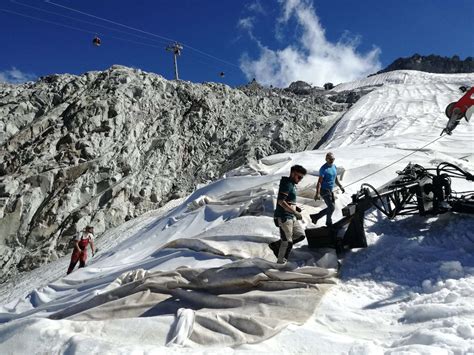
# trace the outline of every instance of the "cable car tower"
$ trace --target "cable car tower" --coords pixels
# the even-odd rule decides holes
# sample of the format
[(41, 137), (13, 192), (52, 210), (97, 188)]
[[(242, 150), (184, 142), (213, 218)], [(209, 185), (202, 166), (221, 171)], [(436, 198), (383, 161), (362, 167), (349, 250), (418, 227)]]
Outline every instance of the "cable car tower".
[(177, 56), (180, 56), (183, 46), (177, 42), (174, 42), (176, 43), (167, 46), (165, 50), (173, 52), (174, 63), (175, 79), (175, 80), (179, 80), (178, 71), (177, 60)]

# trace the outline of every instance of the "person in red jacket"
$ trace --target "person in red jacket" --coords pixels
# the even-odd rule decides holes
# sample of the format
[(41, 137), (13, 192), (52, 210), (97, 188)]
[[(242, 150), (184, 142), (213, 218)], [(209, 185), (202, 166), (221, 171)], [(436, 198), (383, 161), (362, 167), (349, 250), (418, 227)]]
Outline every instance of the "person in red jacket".
[(93, 257), (95, 252), (94, 243), (93, 241), (94, 237), (93, 233), (94, 231), (93, 227), (87, 226), (84, 231), (79, 233), (76, 237), (74, 241), (74, 249), (71, 257), (71, 261), (68, 269), (66, 274), (70, 274), (74, 269), (79, 260), (79, 268), (85, 267), (85, 265), (87, 258), (87, 247), (90, 243), (91, 252)]

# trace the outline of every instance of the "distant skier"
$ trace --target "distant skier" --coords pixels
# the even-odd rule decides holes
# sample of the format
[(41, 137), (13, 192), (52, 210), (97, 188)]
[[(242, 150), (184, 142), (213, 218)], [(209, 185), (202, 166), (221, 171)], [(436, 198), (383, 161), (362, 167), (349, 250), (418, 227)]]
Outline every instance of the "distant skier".
[(66, 274), (70, 274), (74, 269), (79, 260), (79, 268), (85, 267), (85, 265), (87, 258), (87, 247), (90, 243), (91, 252), (93, 257), (95, 253), (94, 243), (93, 241), (94, 237), (94, 231), (93, 227), (87, 226), (84, 231), (79, 233), (75, 238), (74, 243), (74, 249), (71, 257), (71, 261), (68, 269)]
[(299, 221), (302, 219), (300, 208), (296, 206), (296, 189), (295, 185), (299, 183), (307, 173), (306, 169), (298, 164), (291, 167), (290, 176), (281, 178), (277, 200), (277, 205), (274, 214), (275, 222), (280, 229), (280, 241), (270, 244), (270, 247), (276, 252), (278, 246), (277, 262), (281, 264), (285, 263), (293, 246), (294, 242), (300, 241), (305, 238), (305, 233)]
[(321, 196), (326, 204), (327, 208), (323, 209), (319, 213), (310, 215), (312, 221), (315, 225), (319, 219), (325, 215), (326, 215), (326, 225), (328, 226), (332, 225), (332, 215), (335, 209), (335, 200), (333, 191), (335, 183), (339, 188), (343, 194), (345, 191), (338, 179), (337, 174), (337, 169), (334, 163), (335, 158), (333, 153), (330, 152), (326, 154), (326, 163), (319, 169), (319, 179), (316, 188), (315, 200), (320, 200)]

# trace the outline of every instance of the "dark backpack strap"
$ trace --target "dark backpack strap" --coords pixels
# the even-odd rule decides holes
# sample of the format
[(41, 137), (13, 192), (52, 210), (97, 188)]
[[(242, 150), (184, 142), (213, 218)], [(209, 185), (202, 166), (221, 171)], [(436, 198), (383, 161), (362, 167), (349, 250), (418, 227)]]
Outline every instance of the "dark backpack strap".
[(278, 218), (275, 217), (273, 220), (276, 227), (279, 228)]

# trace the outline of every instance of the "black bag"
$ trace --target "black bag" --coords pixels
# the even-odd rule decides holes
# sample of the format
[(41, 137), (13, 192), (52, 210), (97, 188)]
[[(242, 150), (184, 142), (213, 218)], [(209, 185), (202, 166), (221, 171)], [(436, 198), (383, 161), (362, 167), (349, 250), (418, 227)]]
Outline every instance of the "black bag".
[(278, 218), (274, 218), (273, 220), (276, 227), (279, 228), (280, 226), (279, 225)]

